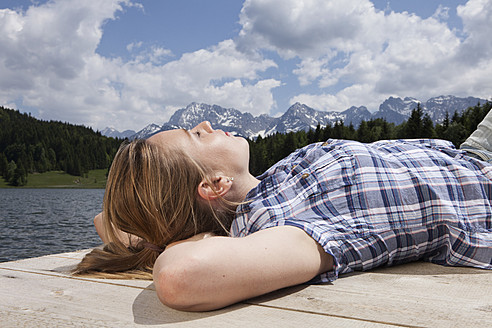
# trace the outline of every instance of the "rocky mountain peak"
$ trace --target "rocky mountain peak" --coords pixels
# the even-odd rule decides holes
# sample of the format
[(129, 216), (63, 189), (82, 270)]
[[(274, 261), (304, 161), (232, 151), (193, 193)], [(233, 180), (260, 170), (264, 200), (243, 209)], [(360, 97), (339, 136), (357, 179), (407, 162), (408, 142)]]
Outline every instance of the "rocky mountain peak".
[(130, 138), (145, 138), (160, 131), (178, 128), (190, 129), (205, 120), (210, 121), (213, 127), (238, 135), (250, 138), (272, 134), (277, 132), (284, 133), (313, 129), (319, 124), (323, 126), (337, 122), (342, 121), (347, 125), (352, 123), (356, 128), (362, 120), (366, 121), (376, 118), (382, 118), (391, 123), (400, 124), (409, 118), (412, 110), (420, 103), (424, 113), (429, 115), (435, 123), (441, 123), (447, 113), (453, 115), (455, 111), (460, 112), (479, 103), (484, 103), (488, 100), (471, 97), (463, 98), (452, 96), (438, 96), (423, 102), (411, 97), (400, 98), (390, 97), (381, 104), (378, 111), (371, 114), (365, 106), (353, 106), (341, 112), (335, 111), (320, 111), (298, 102), (289, 107), (282, 116), (275, 118), (265, 114), (256, 117), (247, 112), (243, 113), (233, 108), (224, 108), (220, 106), (193, 102), (186, 107), (178, 110), (173, 114), (168, 122), (160, 126), (154, 123), (149, 125)]

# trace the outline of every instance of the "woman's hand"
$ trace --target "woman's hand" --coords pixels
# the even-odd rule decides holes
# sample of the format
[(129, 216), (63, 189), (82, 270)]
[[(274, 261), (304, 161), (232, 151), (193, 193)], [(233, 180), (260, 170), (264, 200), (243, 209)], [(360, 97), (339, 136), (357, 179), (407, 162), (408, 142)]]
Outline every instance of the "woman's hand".
[(333, 259), (322, 247), (301, 229), (289, 226), (281, 226), (263, 230), (242, 238), (218, 237), (203, 238), (204, 234), (198, 235), (186, 240), (171, 244), (158, 258), (154, 266), (154, 281), (158, 297), (164, 304), (176, 309), (192, 311), (203, 311), (217, 309), (240, 301), (286, 287), (306, 282), (319, 274), (333, 269)]
[[(95, 216), (94, 221), (94, 225), (98, 234), (101, 239), (105, 244), (110, 241), (107, 236), (105, 229), (103, 212), (102, 212)], [(122, 231), (116, 228), (114, 228), (117, 237), (125, 246), (129, 246), (130, 244), (135, 245), (140, 241), (139, 237)]]
[(104, 243), (108, 243), (108, 241), (106, 237), (104, 225), (103, 220), (103, 213), (101, 212), (94, 217), (94, 225), (99, 236), (103, 242)]

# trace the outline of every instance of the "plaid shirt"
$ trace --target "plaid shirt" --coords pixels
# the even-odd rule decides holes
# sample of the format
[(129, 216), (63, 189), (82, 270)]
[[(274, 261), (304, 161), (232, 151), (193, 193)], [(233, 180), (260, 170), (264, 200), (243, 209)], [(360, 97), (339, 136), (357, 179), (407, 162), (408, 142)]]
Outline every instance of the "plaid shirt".
[(312, 144), (296, 151), (276, 164), (259, 177), (260, 183), (248, 193), (245, 203), (239, 206), (231, 230), (231, 236), (244, 236), (269, 227), (287, 225), (300, 227), (322, 246), (334, 259), (334, 270), (316, 277), (312, 282), (333, 281), (341, 274), (357, 270), (366, 270), (383, 265), (393, 265), (420, 259), (444, 265), (467, 266), (492, 269), (492, 165), (467, 156), (464, 151), (456, 150), (451, 143), (443, 140), (398, 140), (380, 141), (368, 144), (345, 140), (329, 140), (324, 143)]

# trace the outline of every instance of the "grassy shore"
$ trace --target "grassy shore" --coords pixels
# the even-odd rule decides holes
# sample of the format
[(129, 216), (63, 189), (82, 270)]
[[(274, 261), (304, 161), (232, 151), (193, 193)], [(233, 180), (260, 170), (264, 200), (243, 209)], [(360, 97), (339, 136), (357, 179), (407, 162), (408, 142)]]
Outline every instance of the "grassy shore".
[[(89, 188), (96, 189), (105, 188), (106, 182), (106, 169), (101, 169), (99, 170), (92, 170), (83, 176), (82, 177), (70, 175), (62, 171), (53, 171), (42, 173), (29, 174), (27, 180), (27, 184), (21, 188)], [(7, 184), (4, 179), (0, 178), (0, 188), (20, 188), (18, 187), (12, 187)]]

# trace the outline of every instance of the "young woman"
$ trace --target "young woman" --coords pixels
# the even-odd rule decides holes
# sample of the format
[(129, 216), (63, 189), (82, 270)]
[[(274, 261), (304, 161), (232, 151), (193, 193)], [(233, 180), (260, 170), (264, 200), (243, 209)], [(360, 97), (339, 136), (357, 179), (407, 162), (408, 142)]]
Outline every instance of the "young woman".
[[(107, 274), (124, 271), (131, 275), (152, 271), (158, 296), (164, 304), (177, 309), (199, 311), (215, 309), (281, 288), (307, 282), (333, 281), (342, 273), (423, 259), (435, 263), (492, 269), (492, 164), (467, 156), (473, 153), (455, 149), (450, 143), (440, 140), (381, 141), (367, 144), (344, 140), (334, 140), (310, 145), (296, 151), (256, 179), (248, 172), (249, 152), (247, 141), (212, 128), (208, 122), (203, 122), (191, 130), (177, 130), (161, 132), (146, 140), (138, 140), (123, 146), (116, 156), (109, 174), (102, 213), (95, 218), (96, 229), (106, 245), (104, 250), (94, 249), (78, 266), (76, 274), (99, 272)], [(479, 141), (490, 138), (491, 113), (468, 140)], [(473, 156), (487, 156), (492, 149), (477, 149), (474, 143)]]

